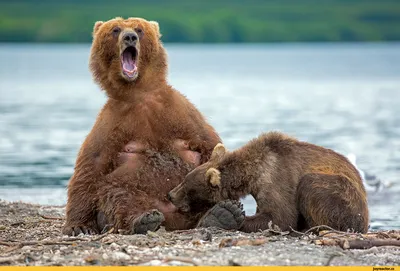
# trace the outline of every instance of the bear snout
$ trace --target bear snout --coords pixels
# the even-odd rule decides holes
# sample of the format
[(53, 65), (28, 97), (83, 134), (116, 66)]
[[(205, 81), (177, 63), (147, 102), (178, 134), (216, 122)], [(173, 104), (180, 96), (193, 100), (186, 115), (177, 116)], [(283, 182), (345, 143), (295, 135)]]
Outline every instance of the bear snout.
[(179, 193), (174, 192), (175, 189), (171, 190), (167, 195), (167, 197), (168, 201), (169, 201), (173, 204), (177, 206), (183, 201), (183, 198), (179, 196)]
[(132, 31), (124, 33), (122, 39), (125, 45), (128, 46), (134, 46), (136, 43), (138, 39), (138, 35), (135, 32)]
[(167, 194), (167, 198), (179, 211), (184, 212), (189, 212), (190, 208), (187, 202), (186, 194), (182, 191), (182, 186), (180, 185), (176, 187)]
[(172, 202), (172, 199), (170, 191), (167, 195), (167, 197), (168, 201)]

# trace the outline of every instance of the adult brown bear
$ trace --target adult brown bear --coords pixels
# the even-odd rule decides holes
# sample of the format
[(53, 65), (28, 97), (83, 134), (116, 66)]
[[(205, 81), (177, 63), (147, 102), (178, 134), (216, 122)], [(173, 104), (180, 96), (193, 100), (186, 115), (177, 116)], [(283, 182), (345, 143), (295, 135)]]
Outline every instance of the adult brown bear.
[(240, 216), (242, 206), (233, 204), (231, 200), (236, 200), (249, 194), (253, 196), (257, 203), (257, 213), (238, 222), (236, 228), (246, 232), (250, 232), (267, 229), (270, 221), (277, 225), (283, 230), (297, 229), (304, 230), (314, 226), (327, 225), (339, 230), (345, 231), (349, 229), (358, 232), (367, 232), (369, 217), (366, 193), (362, 180), (356, 168), (343, 156), (331, 150), (295, 139), (278, 132), (270, 132), (262, 135), (235, 151), (228, 152), (221, 143), (216, 146), (209, 161), (198, 167), (187, 175), (184, 181), (169, 193), (169, 199), (180, 209), (187, 212), (200, 201), (207, 202), (211, 205), (220, 202), (203, 217), (200, 223), (207, 226), (216, 226), (228, 229), (219, 215), (212, 215), (224, 209), (228, 205), (233, 216)]
[(165, 198), (167, 192), (180, 183), (186, 174), (195, 167), (207, 161), (215, 145), (221, 141), (214, 129), (207, 123), (201, 113), (186, 98), (167, 83), (167, 57), (161, 41), (158, 23), (138, 18), (116, 18), (106, 22), (97, 22), (94, 27), (90, 61), (90, 66), (94, 79), (107, 94), (108, 99), (79, 152), (74, 172), (68, 187), (67, 217), (62, 233), (70, 235), (98, 233), (104, 225), (99, 225), (97, 217), (99, 213), (118, 230), (127, 233), (144, 233), (148, 230), (156, 230), (163, 222), (167, 230), (191, 228), (195, 226), (203, 208), (199, 202), (199, 211), (184, 215), (176, 212)]

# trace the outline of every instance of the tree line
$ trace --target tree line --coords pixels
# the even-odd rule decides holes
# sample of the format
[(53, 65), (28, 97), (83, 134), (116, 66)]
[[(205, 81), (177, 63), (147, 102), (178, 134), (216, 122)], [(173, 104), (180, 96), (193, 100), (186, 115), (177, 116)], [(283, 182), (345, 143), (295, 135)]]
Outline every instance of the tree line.
[(163, 0), (134, 1), (80, 0), (18, 0), (8, 1), (0, 0), (0, 42), (90, 42), (92, 29), (95, 21), (110, 19), (117, 16), (128, 17), (141, 17), (159, 22), (164, 42), (191, 42), (202, 43), (245, 42), (298, 42), (349, 41), (400, 41), (400, 0), (394, 0), (263, 0), (223, 0), (217, 1), (207, 0), (201, 1)]

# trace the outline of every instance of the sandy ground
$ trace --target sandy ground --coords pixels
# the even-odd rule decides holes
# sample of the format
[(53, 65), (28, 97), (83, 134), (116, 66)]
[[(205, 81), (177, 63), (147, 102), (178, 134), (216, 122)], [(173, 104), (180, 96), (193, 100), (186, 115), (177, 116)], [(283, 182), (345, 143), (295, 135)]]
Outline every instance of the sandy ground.
[[(316, 234), (300, 234), (283, 232), (278, 232), (271, 230), (249, 234), (225, 231), (218, 229), (198, 229), (186, 231), (168, 232), (162, 229), (154, 233), (150, 232), (146, 235), (123, 235), (107, 233), (102, 235), (73, 237), (63, 236), (60, 231), (64, 221), (64, 207), (34, 205), (19, 202), (15, 203), (0, 201), (0, 265), (138, 265), (324, 265), (400, 265), (400, 231), (375, 232), (368, 235), (353, 234), (328, 231), (322, 231)], [(351, 249), (360, 246), (366, 249)]]

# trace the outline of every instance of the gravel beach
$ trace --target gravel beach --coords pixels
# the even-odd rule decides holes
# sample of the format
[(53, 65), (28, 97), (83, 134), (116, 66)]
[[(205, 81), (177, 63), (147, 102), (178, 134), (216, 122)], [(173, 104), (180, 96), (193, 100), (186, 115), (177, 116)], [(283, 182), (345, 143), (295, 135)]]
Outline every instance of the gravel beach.
[[(156, 232), (150, 232), (146, 235), (124, 235), (109, 233), (93, 236), (68, 237), (61, 234), (61, 228), (64, 222), (64, 207), (35, 205), (19, 202), (0, 201), (0, 265), (31, 265), (35, 266), (58, 265), (232, 265), (240, 266), (245, 265), (366, 265), (370, 266), (383, 265), (400, 265), (400, 230), (375, 232), (364, 235), (329, 231), (321, 231), (315, 234), (304, 234), (281, 232), (273, 229), (250, 234), (226, 231), (214, 228), (172, 232), (167, 232), (162, 228)], [(366, 249), (351, 249), (360, 246)]]

